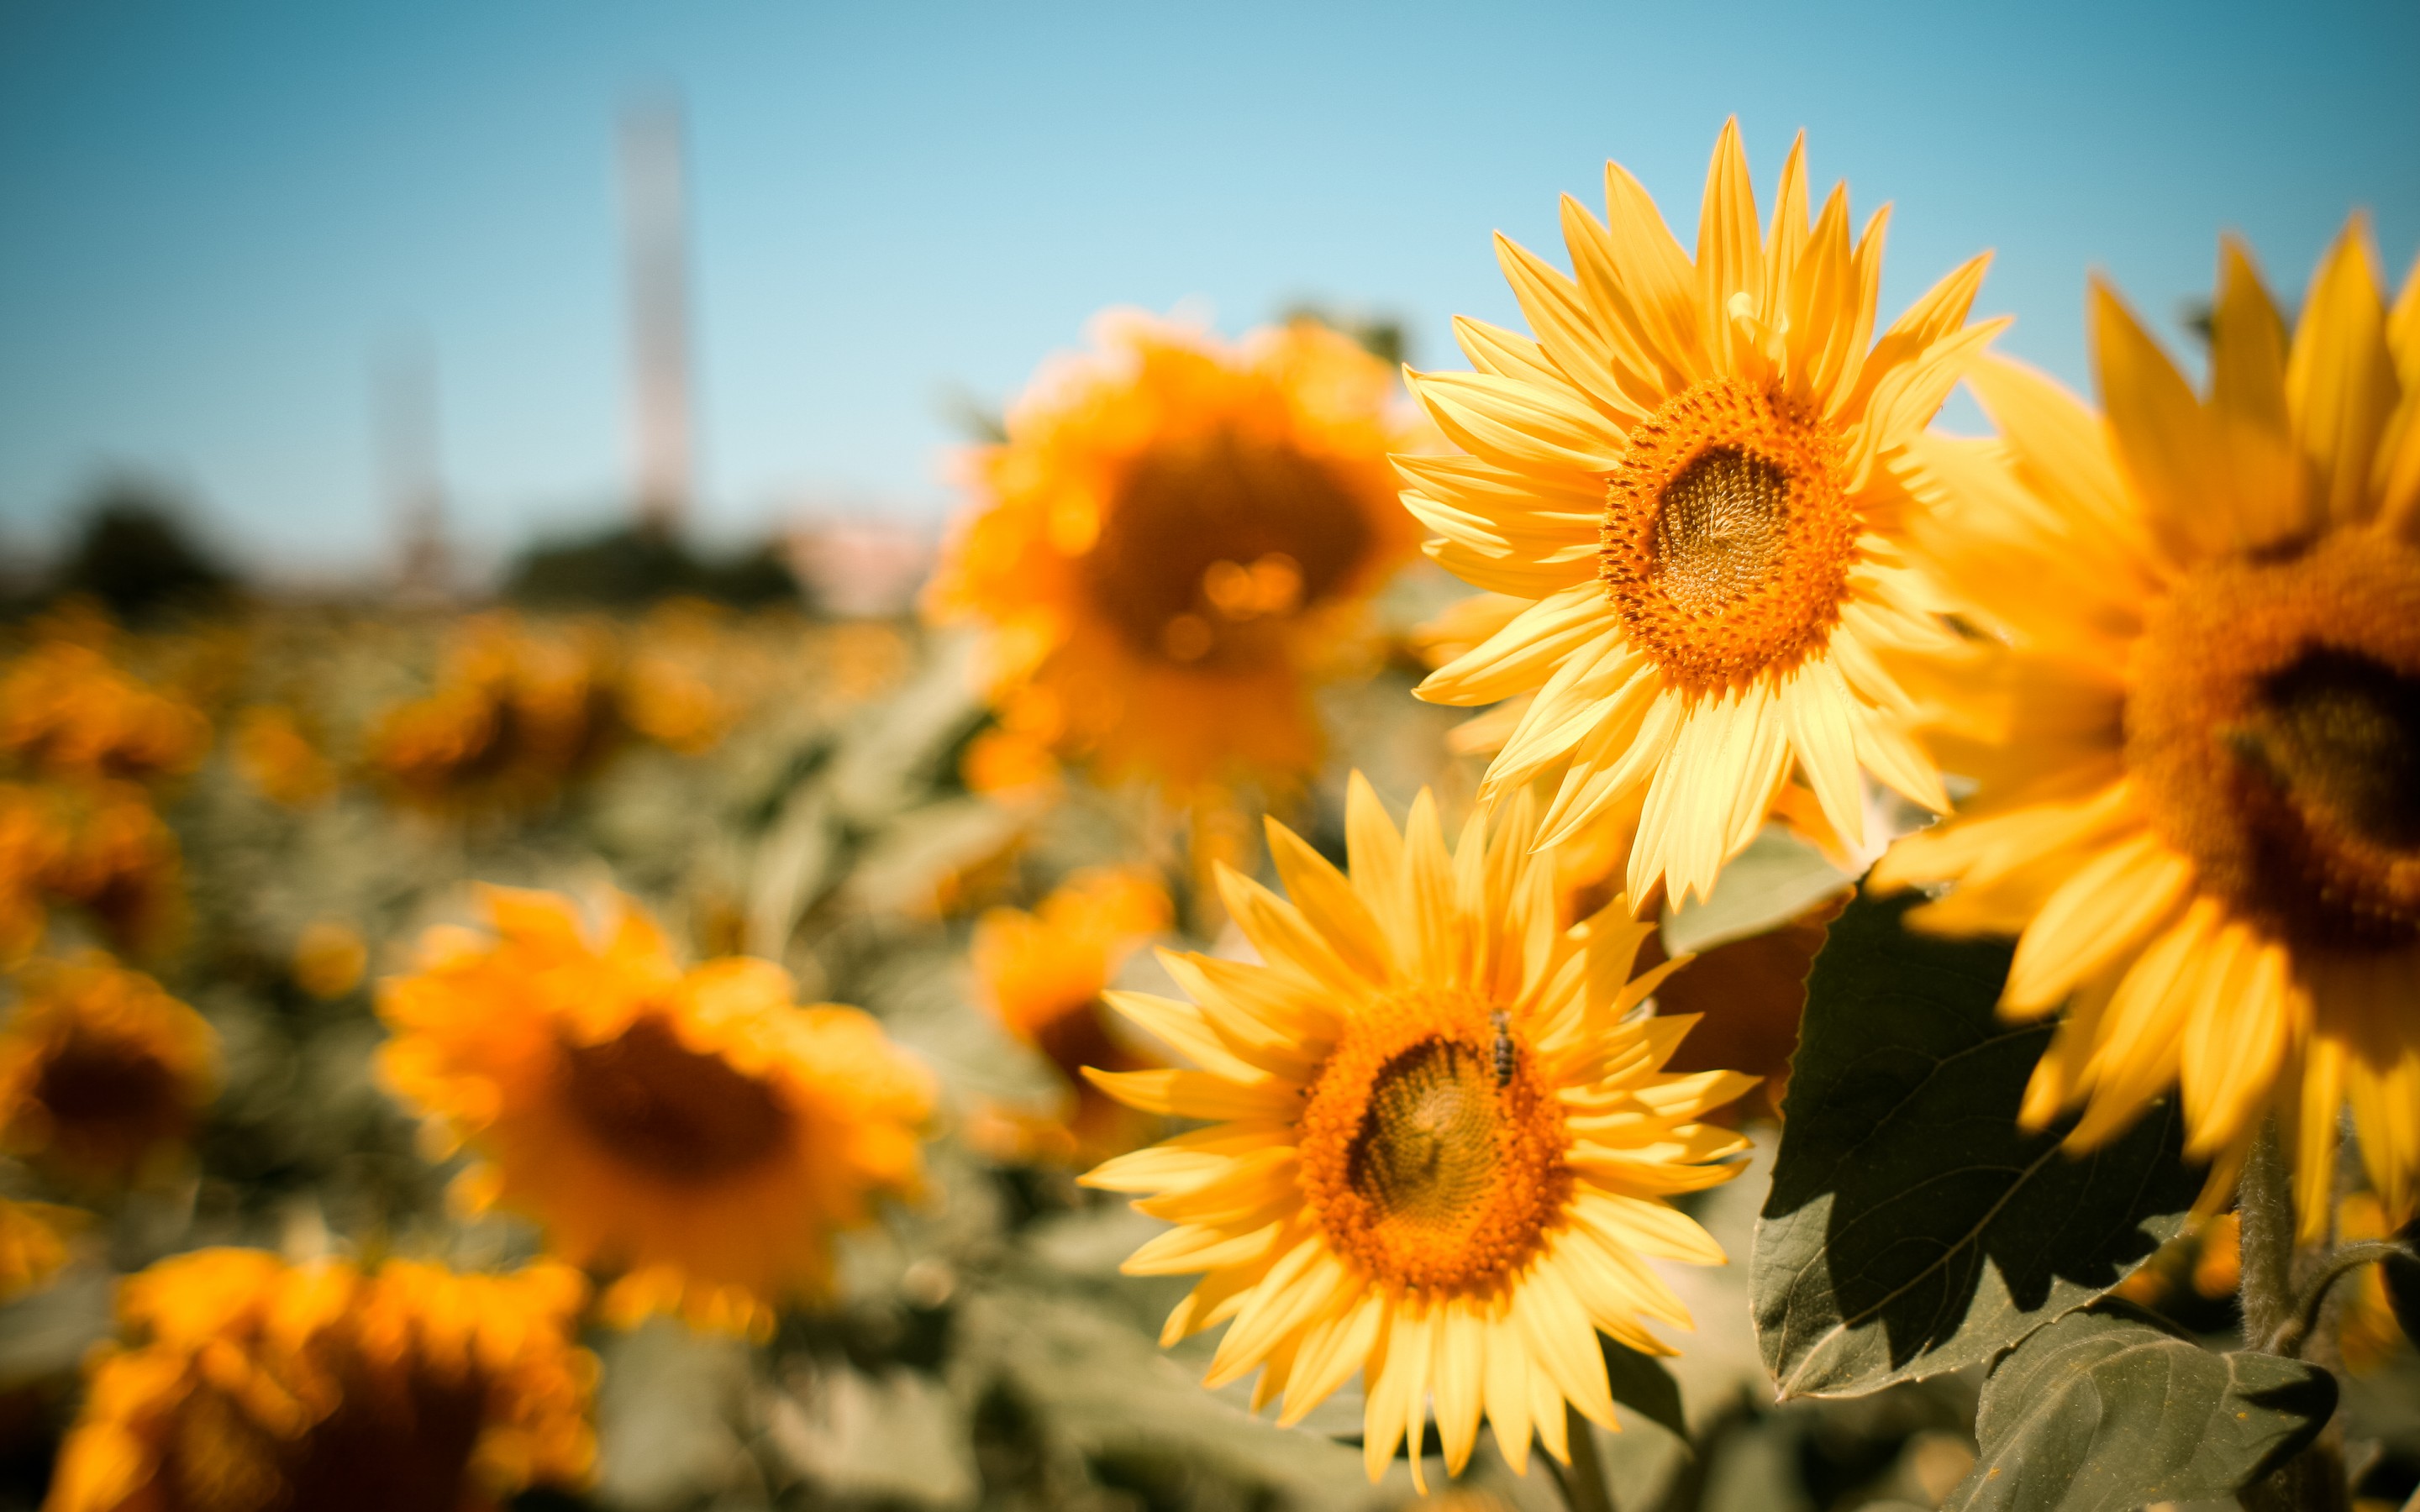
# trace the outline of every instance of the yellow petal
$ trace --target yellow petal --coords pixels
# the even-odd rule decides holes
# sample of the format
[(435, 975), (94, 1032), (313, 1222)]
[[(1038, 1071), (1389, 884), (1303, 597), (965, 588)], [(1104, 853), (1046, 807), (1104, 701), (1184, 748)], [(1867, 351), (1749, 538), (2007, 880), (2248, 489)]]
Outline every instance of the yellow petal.
[(2307, 513), (2302, 465), (2297, 457), (2288, 417), (2286, 328), (2239, 238), (2223, 239), (2217, 296), (2212, 310), (2211, 409), (2227, 449), (2227, 465), (2235, 486), (2240, 545), (2252, 549), (2294, 538), (2321, 523)]
[(1677, 388), (1712, 373), (1699, 330), (1696, 271), (1644, 187), (1617, 162), (1606, 162), (1607, 231), (1621, 287), (1657, 357), (1680, 378)]
[(2189, 893), (2195, 873), (2190, 862), (2147, 832), (2112, 846), (2081, 869), (2053, 895), (2019, 941), (2004, 990), (2002, 1003), (2014, 1013), (2055, 1008), (2076, 985), (2133, 950), (2171, 918)]
[(2096, 280), (2091, 293), (2090, 324), (2102, 395), (2118, 453), (2144, 507), (2152, 531), (2177, 562), (2189, 563), (2232, 545), (2233, 510), (2212, 511), (2211, 500), (2233, 500), (2232, 485), (2217, 465), (2219, 448), (2215, 428), (2173, 364), (2107, 285)]
[(2380, 437), (2400, 396), (2395, 361), (2386, 342), (2385, 313), (2364, 220), (2357, 216), (2347, 226), (2315, 273), (2297, 331), (2286, 378), (2288, 399), (2304, 457), (2315, 472), (2315, 486), (2331, 519), (2346, 524), (2366, 518), (2374, 503), (2368, 489), (2371, 463)]
[(1763, 257), (1754, 193), (1736, 116), (1726, 121), (1711, 160), (1701, 207), (1697, 256), (1698, 298), (1701, 340), (1725, 372), (1740, 373), (1746, 367), (1745, 344), (1731, 316), (1731, 296), (1740, 292), (1760, 296), (1764, 283)]

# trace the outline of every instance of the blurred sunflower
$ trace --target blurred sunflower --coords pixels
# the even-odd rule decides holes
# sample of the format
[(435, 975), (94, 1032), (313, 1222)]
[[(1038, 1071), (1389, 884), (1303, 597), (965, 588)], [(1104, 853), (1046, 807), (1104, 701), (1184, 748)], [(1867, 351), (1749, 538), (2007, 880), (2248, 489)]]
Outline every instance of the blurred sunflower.
[(988, 678), (1005, 726), (1094, 762), (1107, 776), (1147, 776), (1172, 792), (1192, 793), (1243, 777), (1295, 780), (1314, 767), (1322, 742), (1308, 690), (1336, 665), (1372, 594), (1411, 552), (1412, 524), (1395, 505), (1386, 455), (1408, 440), (1391, 407), (1392, 376), (1346, 337), (1307, 321), (1258, 332), (1238, 346), (1129, 312), (1095, 322), (1096, 351), (1048, 366), (1007, 416), (1006, 440), (975, 457), (976, 504), (960, 521), (924, 597), (929, 616), (989, 625)]
[(66, 962), (35, 962), (19, 972), (19, 1000), (0, 1034), (0, 1143), (75, 1180), (115, 1182), (134, 1178), (190, 1136), (217, 1087), (218, 1034), (194, 1010), (170, 995), (152, 979), (91, 952)]
[(682, 971), (657, 928), (623, 899), (600, 946), (590, 943), (570, 903), (549, 894), (483, 888), (491, 934), (442, 927), (425, 936), (420, 973), (385, 982), (380, 1011), (396, 1035), (379, 1057), (382, 1079), (424, 1117), (441, 1150), (467, 1143), (482, 1160), (464, 1173), (458, 1191), (473, 1209), (498, 1203), (537, 1217), (558, 1255), (623, 1272), (604, 1299), (608, 1317), (624, 1323), (675, 1307), (704, 1326), (767, 1332), (777, 1302), (827, 1289), (832, 1233), (867, 1222), (874, 1198), (913, 1192), (920, 1180), (919, 1130), (933, 1099), (927, 1075), (889, 1042), (875, 1021), (853, 1008), (793, 1005), (789, 975), (768, 962), (731, 957)]
[(64, 904), (84, 912), (116, 949), (140, 954), (166, 944), (178, 925), (181, 900), (179, 850), (174, 834), (156, 812), (144, 790), (126, 780), (57, 780), (37, 784), (0, 782), (0, 962), (21, 957), (40, 942), (50, 907)]
[(1255, 1407), (1283, 1395), (1282, 1423), (1295, 1423), (1358, 1369), (1366, 1391), (1364, 1453), (1374, 1480), (1408, 1435), (1416, 1482), (1430, 1398), (1449, 1471), (1461, 1471), (1484, 1415), (1515, 1470), (1526, 1468), (1532, 1429), (1557, 1458), (1568, 1458), (1567, 1411), (1616, 1427), (1597, 1330), (1643, 1353), (1670, 1354), (1642, 1319), (1689, 1326), (1688, 1313), (1642, 1256), (1722, 1264), (1720, 1247), (1664, 1198), (1730, 1180), (1746, 1140), (1697, 1120), (1752, 1085), (1738, 1072), (1661, 1073), (1693, 1020), (1634, 1013), (1672, 965), (1630, 980), (1632, 961), (1653, 927), (1631, 922), (1625, 899), (1572, 931), (1556, 928), (1551, 863), (1535, 853), (1534, 804), (1516, 792), (1490, 841), (1476, 814), (1450, 856), (1425, 792), (1400, 834), (1357, 773), (1348, 798), (1349, 880), (1282, 825), (1268, 832), (1290, 903), (1231, 871), (1220, 877), (1233, 916), (1266, 965), (1162, 953), (1193, 1003), (1118, 992), (1109, 1002), (1201, 1069), (1087, 1073), (1109, 1093), (1140, 1110), (1215, 1123), (1106, 1164), (1083, 1179), (1094, 1187), (1149, 1195), (1137, 1209), (1177, 1225), (1125, 1262), (1132, 1274), (1206, 1273), (1166, 1322), (1164, 1344), (1227, 1321), (1207, 1381), (1214, 1388), (1260, 1369)]
[(246, 708), (237, 720), (232, 742), (237, 766), (256, 788), (277, 803), (293, 808), (307, 808), (325, 801), (336, 788), (336, 772), (294, 709), (283, 705), (264, 704)]
[(117, 1308), (129, 1343), (101, 1351), (91, 1365), (86, 1405), (64, 1445), (48, 1504), (51, 1512), (139, 1512), (187, 1508), (234, 1512), (492, 1512), (530, 1485), (578, 1486), (589, 1475), (596, 1452), (587, 1418), (597, 1365), (569, 1337), (585, 1294), (582, 1281), (566, 1267), (541, 1263), (508, 1275), (457, 1274), (439, 1266), (393, 1260), (366, 1273), (341, 1263), (292, 1266), (265, 1252), (220, 1248), (178, 1256), (122, 1282)]
[(190, 771), (207, 752), (210, 733), (208, 718), (183, 699), (153, 690), (116, 665), (101, 648), (77, 640), (50, 639), (23, 653), (0, 671), (0, 754), (39, 774), (148, 779)]
[(370, 768), (407, 801), (438, 810), (536, 804), (554, 795), (564, 783), (594, 768), (622, 733), (613, 684), (613, 650), (602, 626), (583, 626), (566, 636), (536, 633), (507, 613), (472, 616), (458, 628), (432, 693), (388, 709), (368, 733), (365, 755)]
[(977, 921), (970, 954), (984, 999), (1005, 1028), (1047, 1056), (1065, 1082), (1073, 1111), (1052, 1120), (1008, 1120), (1001, 1152), (1017, 1155), (1047, 1154), (1090, 1162), (1131, 1148), (1150, 1125), (1084, 1078), (1082, 1068), (1130, 1071), (1151, 1063), (1119, 1040), (1108, 1022), (1101, 994), (1122, 964), (1146, 939), (1169, 927), (1172, 911), (1166, 891), (1156, 879), (1135, 871), (1104, 868), (1076, 873), (1031, 912), (1005, 907), (989, 910)]
[[(2373, 1262), (2341, 1283), (2345, 1291), (2338, 1324), (2338, 1343), (2346, 1368), (2356, 1375), (2372, 1375), (2387, 1365), (2403, 1344), (2405, 1336), (2390, 1294), (2385, 1265)], [(2354, 1193), (2337, 1206), (2337, 1239), (2345, 1243), (2389, 1239), (2396, 1234), (2376, 1196), (2367, 1193)]]
[(1915, 475), (1941, 503), (1926, 549), (1992, 637), (1939, 666), (1944, 763), (1980, 782), (1955, 822), (1903, 841), (1875, 872), (1882, 884), (1955, 881), (1956, 890), (1910, 917), (1942, 931), (2020, 933), (2002, 1008), (2017, 1017), (2067, 1012), (2026, 1095), (2025, 1117), (2037, 1124), (2081, 1102), (2075, 1147), (2105, 1142), (2172, 1085), (2180, 1085), (2191, 1151), (2230, 1182), (2265, 1116), (2274, 1111), (2294, 1157), (2304, 1235), (2326, 1226), (2340, 1110), (2350, 1101), (2371, 1185), (2397, 1223), (2412, 1217), (2420, 1168), (2420, 276), (2409, 281), (2391, 316), (2358, 220), (2321, 260), (2292, 337), (2241, 246), (2224, 248), (2213, 322), (2211, 393), (2203, 402), (2107, 286), (2094, 287), (2090, 318), (2105, 421), (2047, 380), (2007, 363), (1979, 365), (1968, 378), (2001, 432), (2000, 442), (1925, 441)]
[(314, 998), (329, 1002), (347, 995), (362, 983), (368, 965), (368, 947), (359, 931), (343, 919), (319, 918), (305, 926), (298, 936), (289, 963), (289, 975), (297, 985)]
[(1878, 654), (1937, 640), (1931, 598), (1897, 547), (1911, 505), (1889, 468), (2002, 322), (1964, 325), (1988, 258), (1978, 257), (1946, 278), (1869, 347), (1881, 270), (1884, 214), (1852, 245), (1845, 184), (1835, 188), (1810, 231), (1802, 139), (1785, 162), (1770, 236), (1762, 238), (1736, 121), (1724, 127), (1709, 171), (1694, 266), (1635, 178), (1609, 162), (1605, 221), (1567, 195), (1561, 216), (1575, 278), (1499, 236), (1498, 256), (1535, 338), (1459, 317), (1455, 328), (1476, 373), (1410, 374), (1411, 389), (1464, 456), (1398, 458), (1406, 506), (1439, 535), (1430, 554), (1471, 584), (1524, 602), (1500, 628), (1423, 682), (1423, 699), (1479, 705), (1533, 692), (1486, 776), (1485, 797), (1560, 773), (1542, 833), (1550, 845), (1643, 791), (1642, 818), (1627, 869), (1629, 897), (1645, 906), (1660, 883), (1675, 902), (1710, 891), (1722, 864), (1748, 842), (1794, 767), (1834, 830), (1854, 846), (1863, 839), (1860, 767), (1917, 804), (1947, 807), (1935, 767), (1901, 727), (1914, 709)]
[(0, 1304), (13, 1301), (48, 1284), (70, 1257), (69, 1238), (87, 1221), (88, 1215), (79, 1211), (40, 1203), (0, 1198)]

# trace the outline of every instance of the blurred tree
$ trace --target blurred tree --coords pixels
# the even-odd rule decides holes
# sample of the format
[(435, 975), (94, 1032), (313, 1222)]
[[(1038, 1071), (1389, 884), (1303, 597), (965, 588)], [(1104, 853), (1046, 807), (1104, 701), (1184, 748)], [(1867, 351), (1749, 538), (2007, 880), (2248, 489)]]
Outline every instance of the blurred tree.
[(676, 534), (656, 523), (639, 523), (582, 538), (537, 543), (521, 554), (507, 576), (505, 593), (513, 601), (538, 608), (636, 608), (671, 596), (697, 596), (745, 608), (801, 603), (805, 596), (776, 543), (767, 542), (726, 558), (703, 558)]
[(84, 507), (76, 543), (56, 569), (50, 586), (53, 596), (85, 593), (101, 600), (123, 621), (137, 622), (170, 612), (224, 607), (239, 586), (235, 574), (202, 545), (188, 521), (184, 506), (157, 486), (136, 479), (116, 479), (104, 483)]
[(1280, 318), (1286, 322), (1307, 320), (1326, 326), (1354, 340), (1375, 358), (1393, 366), (1408, 361), (1409, 347), (1405, 328), (1400, 319), (1385, 314), (1357, 314), (1339, 311), (1315, 301), (1300, 301), (1286, 309)]

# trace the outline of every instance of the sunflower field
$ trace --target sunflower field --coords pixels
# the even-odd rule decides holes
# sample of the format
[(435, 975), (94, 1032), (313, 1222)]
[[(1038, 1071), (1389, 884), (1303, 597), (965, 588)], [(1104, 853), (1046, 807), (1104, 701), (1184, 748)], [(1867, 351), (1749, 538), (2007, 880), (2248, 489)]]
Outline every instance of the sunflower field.
[[(1497, 239), (1527, 331), (1457, 320), (1465, 367), (1404, 371), (1307, 317), (1233, 338), (1134, 311), (1106, 311), (964, 457), (965, 502), (912, 614), (854, 619), (674, 595), (626, 612), (261, 596), (132, 621), (64, 592), (0, 625), (0, 1501), (61, 1512), (1452, 1508), (1644, 1512), (2420, 1507), (2420, 275), (2391, 281), (2356, 220), (2288, 314), (2239, 243), (2221, 245), (2202, 392), (2105, 284), (2088, 289), (2092, 398), (1993, 353), (1978, 255), (1900, 311), (1879, 309), (1885, 219), (1814, 184), (1800, 143), (1761, 199), (1734, 125), (1715, 146), (1693, 245), (1619, 163), (1546, 254)], [(1985, 440), (1933, 427), (1961, 383), (1992, 422)]]

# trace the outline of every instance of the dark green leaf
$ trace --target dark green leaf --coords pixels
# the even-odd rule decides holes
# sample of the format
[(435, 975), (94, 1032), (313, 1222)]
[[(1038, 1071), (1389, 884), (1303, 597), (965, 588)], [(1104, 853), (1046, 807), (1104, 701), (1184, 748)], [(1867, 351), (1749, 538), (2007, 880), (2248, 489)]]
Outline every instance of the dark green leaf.
[(1658, 1424), (1686, 1442), (1688, 1433), (1677, 1381), (1656, 1359), (1599, 1335), (1613, 1401)]
[(1761, 1354), (1784, 1394), (1854, 1394), (1986, 1362), (2045, 1322), (2101, 1295), (2176, 1232), (2203, 1179), (2180, 1160), (2180, 1118), (2171, 1099), (2156, 1105), (2124, 1136), (2080, 1159), (2059, 1149), (2068, 1122), (2028, 1134), (2016, 1122), (2024, 1089), (2054, 1026), (2002, 1022), (1994, 1009), (2010, 953), (2006, 943), (1931, 939), (1902, 929), (1908, 900), (1858, 899), (1836, 923), (1812, 972), (1772, 1188), (1760, 1220), (1750, 1273)]
[(2064, 1318), (2034, 1334), (1995, 1368), (1982, 1394), (1978, 1424), (1981, 1451), (1975, 1469), (1945, 1504), (1953, 1512), (2020, 1509), (2024, 1512), (2128, 1512), (2148, 1503), (2221, 1499), (2260, 1477), (2316, 1438), (2335, 1408), (2337, 1385), (2327, 1370), (2297, 1361), (2256, 1352), (2212, 1353), (2162, 1327), (2147, 1314), (2120, 1303), (2105, 1303)]
[[(2386, 1289), (2394, 1314), (2407, 1337), (2420, 1344), (2420, 1259), (2401, 1256), (2387, 1259), (2382, 1266)], [(2397, 1237), (2405, 1244), (2420, 1248), (2420, 1222), (2406, 1226)]]

